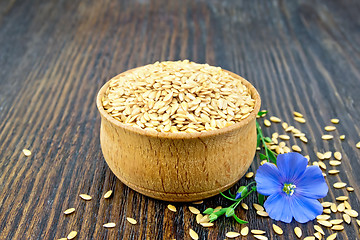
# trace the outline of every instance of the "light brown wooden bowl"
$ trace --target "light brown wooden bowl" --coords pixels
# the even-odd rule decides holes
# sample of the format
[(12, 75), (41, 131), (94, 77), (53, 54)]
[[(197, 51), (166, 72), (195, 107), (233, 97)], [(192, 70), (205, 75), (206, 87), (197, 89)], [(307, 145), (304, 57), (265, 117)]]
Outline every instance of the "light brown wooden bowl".
[[(254, 109), (247, 118), (231, 126), (216, 130), (196, 133), (175, 133), (153, 132), (126, 125), (112, 118), (104, 109), (101, 100), (108, 86), (109, 81), (101, 88), (97, 96), (97, 106), (101, 116), (100, 142), (104, 157), (112, 172), (125, 184), (131, 188), (147, 196), (166, 201), (183, 202), (195, 201), (213, 196), (231, 187), (244, 175), (253, 160), (256, 149), (256, 116), (261, 104), (260, 96), (254, 87), (247, 81), (234, 73), (227, 71), (231, 75), (239, 79), (247, 86), (256, 102)], [(134, 68), (115, 77), (130, 73)]]

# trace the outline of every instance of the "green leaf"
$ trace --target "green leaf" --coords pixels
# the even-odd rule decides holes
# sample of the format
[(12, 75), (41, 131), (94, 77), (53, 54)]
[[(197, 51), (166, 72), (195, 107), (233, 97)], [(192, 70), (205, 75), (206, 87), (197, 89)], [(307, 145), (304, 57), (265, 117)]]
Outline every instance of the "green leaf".
[(235, 213), (235, 212), (234, 208), (229, 208), (231, 207), (227, 208), (225, 215), (226, 217), (230, 217), (234, 215)]
[(267, 137), (264, 138), (265, 142), (270, 143), (272, 142), (271, 138)]
[(215, 221), (218, 217), (216, 214), (213, 213), (209, 215), (209, 221), (211, 222)]
[(210, 214), (213, 213), (214, 209), (212, 208), (208, 208), (202, 213), (206, 214)]
[(265, 196), (261, 194), (258, 194), (258, 200), (259, 204), (263, 206), (264, 202)]
[(267, 113), (269, 111), (259, 111), (258, 113), (258, 117), (259, 115), (260, 117)]
[(273, 151), (272, 151), (268, 149), (265, 150), (267, 151), (269, 158), (270, 162), (274, 163), (276, 166), (276, 157)]
[(243, 224), (247, 224), (248, 222), (249, 221), (245, 221), (239, 218), (234, 214), (233, 217), (238, 223)]
[(261, 153), (259, 153), (259, 156), (261, 160), (263, 160), (267, 159), (267, 156)]

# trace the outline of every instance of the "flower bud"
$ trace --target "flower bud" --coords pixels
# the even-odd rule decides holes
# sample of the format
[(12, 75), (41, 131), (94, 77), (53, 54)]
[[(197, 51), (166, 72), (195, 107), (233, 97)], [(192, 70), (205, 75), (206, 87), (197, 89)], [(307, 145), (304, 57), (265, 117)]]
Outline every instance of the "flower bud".
[(228, 208), (226, 211), (225, 215), (227, 216), (225, 217), (230, 217), (234, 215), (235, 211), (234, 212), (234, 208)]
[(238, 199), (246, 195), (248, 191), (248, 190), (246, 186), (241, 186), (236, 193), (236, 195), (235, 199)]

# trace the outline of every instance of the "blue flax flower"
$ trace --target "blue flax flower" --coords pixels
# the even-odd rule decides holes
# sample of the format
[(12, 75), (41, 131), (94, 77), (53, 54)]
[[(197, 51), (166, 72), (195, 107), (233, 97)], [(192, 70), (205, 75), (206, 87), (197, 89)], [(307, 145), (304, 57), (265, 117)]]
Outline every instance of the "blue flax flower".
[(262, 194), (268, 197), (264, 204), (266, 211), (272, 219), (290, 223), (293, 218), (300, 223), (304, 223), (314, 219), (323, 212), (323, 208), (317, 199), (325, 197), (328, 191), (328, 187), (322, 174), (322, 172), (318, 166), (311, 166), (307, 167), (308, 161), (305, 157), (298, 153), (288, 153), (278, 155), (277, 160), (277, 166), (267, 162), (258, 168), (255, 179), (257, 184), (257, 191)]

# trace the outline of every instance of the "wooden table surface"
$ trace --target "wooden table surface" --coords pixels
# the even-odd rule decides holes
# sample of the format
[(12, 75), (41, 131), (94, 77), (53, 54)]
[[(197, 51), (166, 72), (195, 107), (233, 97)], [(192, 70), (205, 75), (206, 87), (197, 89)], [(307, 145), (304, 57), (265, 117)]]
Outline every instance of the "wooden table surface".
[[(189, 228), (195, 229), (201, 239), (224, 239), (226, 231), (240, 231), (241, 226), (233, 221), (222, 218), (216, 222), (215, 227), (206, 229), (196, 224), (195, 217), (187, 208), (187, 203), (176, 204), (177, 214), (166, 209), (168, 203), (151, 199), (135, 192), (124, 185), (112, 174), (103, 158), (99, 141), (100, 117), (95, 104), (96, 95), (101, 86), (111, 77), (125, 70), (157, 61), (184, 59), (219, 66), (244, 76), (257, 88), (262, 98), (262, 108), (305, 132), (309, 140), (307, 145), (291, 138), (289, 145), (296, 143), (303, 148), (303, 155), (309, 154), (312, 161), (316, 161), (316, 151), (341, 151), (343, 158), (339, 175), (326, 177), (329, 185), (341, 180), (356, 189), (350, 194), (344, 189), (336, 190), (331, 187), (325, 201), (335, 201), (336, 196), (347, 195), (353, 208), (359, 211), (360, 150), (354, 146), (360, 139), (360, 2), (331, 0), (295, 1), (186, 0), (182, 1), (148, 0), (127, 1), (97, 0), (75, 1), (37, 0), (31, 1), (1, 0), (0, 5), (0, 239), (55, 239), (66, 236), (72, 229), (78, 232), (77, 239), (189, 239)], [(275, 235), (271, 228), (273, 220), (257, 216), (252, 208), (248, 211), (238, 209), (238, 214), (249, 222), (250, 229), (266, 229), (269, 239), (296, 239), (293, 230), (295, 226), (301, 226), (304, 236), (313, 235), (315, 222), (300, 224), (294, 222), (290, 224), (276, 223), (285, 230), (282, 236)], [(354, 218), (338, 235), (338, 239), (359, 239), (359, 228)], [(325, 141), (320, 138), (333, 117), (340, 118), (333, 140)], [(216, 196), (197, 206), (200, 210), (230, 203), (219, 196)], [(307, 120), (305, 125), (294, 121), (292, 111), (302, 112)], [(268, 136), (276, 131), (283, 132), (280, 124), (274, 124), (269, 128), (262, 127)], [(94, 199), (86, 202), (79, 198), (79, 193), (89, 193)], [(76, 212), (68, 217), (64, 215), (63, 210), (75, 206)], [(107, 200), (101, 197), (111, 188), (114, 192), (113, 198)], [(105, 229), (101, 226), (107, 222), (114, 222), (118, 225), (113, 229)], [(125, 217), (132, 217), (138, 220), (137, 226), (129, 224)], [(260, 163), (256, 157), (249, 171), (255, 171)], [(22, 153), (23, 148), (31, 149), (32, 155), (26, 158)], [(245, 203), (257, 202), (253, 194)], [(338, 137), (343, 134), (347, 137), (342, 142)], [(324, 228), (327, 236), (334, 231)], [(243, 178), (239, 184), (251, 181)], [(254, 239), (250, 234), (247, 239)]]

